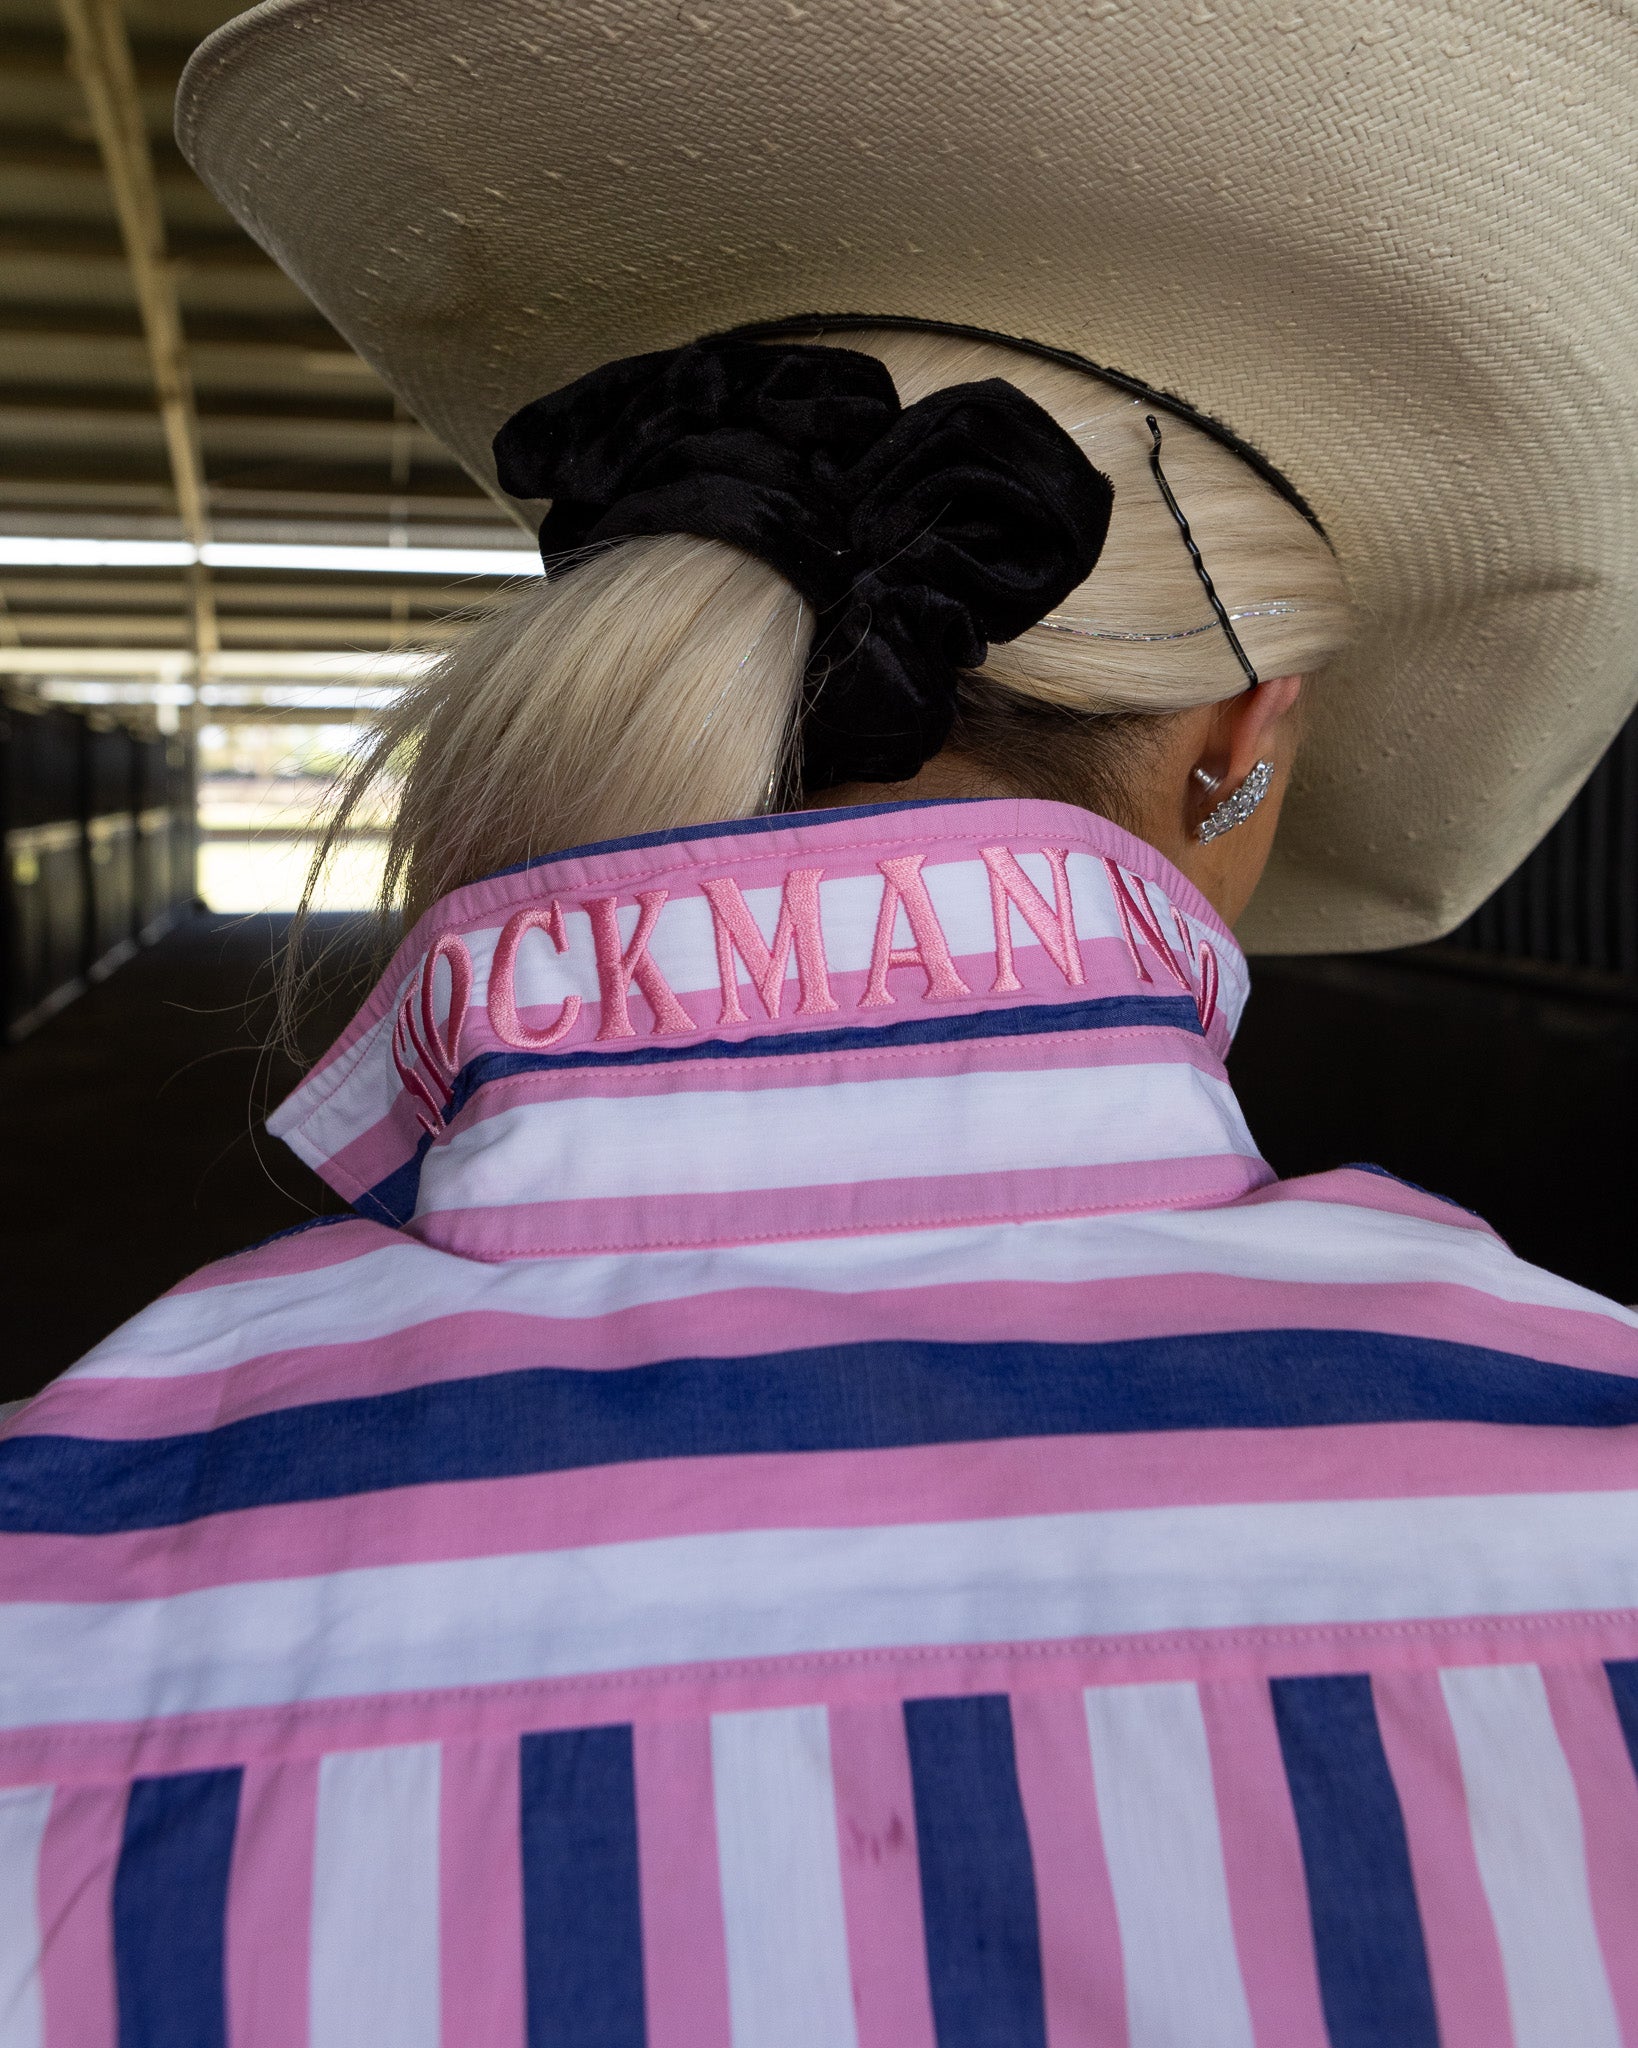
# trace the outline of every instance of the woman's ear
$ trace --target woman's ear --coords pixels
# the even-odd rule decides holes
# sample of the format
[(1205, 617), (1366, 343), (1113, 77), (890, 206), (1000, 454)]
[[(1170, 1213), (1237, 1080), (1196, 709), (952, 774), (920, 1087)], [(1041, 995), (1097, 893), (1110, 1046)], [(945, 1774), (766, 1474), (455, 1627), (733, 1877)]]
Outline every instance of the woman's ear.
[(1206, 742), (1192, 768), (1191, 779), (1202, 800), (1199, 807), (1202, 817), (1222, 797), (1236, 790), (1259, 761), (1277, 754), (1275, 728), (1297, 702), (1304, 679), (1298, 674), (1267, 680), (1215, 706)]
[[(1303, 678), (1290, 674), (1264, 682), (1213, 707), (1191, 750), (1194, 758), (1186, 767), (1181, 842), (1172, 857), (1232, 927), (1250, 899), (1269, 857), (1298, 736), (1295, 713)], [(1261, 760), (1272, 764), (1273, 773), (1263, 799), (1204, 843), (1199, 829), (1215, 808), (1240, 790)]]

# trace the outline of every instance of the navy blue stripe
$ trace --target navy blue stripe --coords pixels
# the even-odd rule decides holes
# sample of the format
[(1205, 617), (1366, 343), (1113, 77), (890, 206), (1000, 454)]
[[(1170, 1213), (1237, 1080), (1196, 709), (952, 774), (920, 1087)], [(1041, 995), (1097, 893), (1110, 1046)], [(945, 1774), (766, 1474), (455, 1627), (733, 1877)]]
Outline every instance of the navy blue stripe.
[(439, 1382), (388, 1394), (309, 1404), (239, 1419), (210, 1431), (136, 1440), (17, 1434), (0, 1443), (0, 1531), (91, 1535), (176, 1524), (211, 1514), (409, 1486), (684, 1457), (869, 1449), (1021, 1437), (1435, 1421), (1599, 1428), (1638, 1424), (1638, 1380), (1433, 1339), (1332, 1330), (1275, 1330), (1182, 1335), (1096, 1344), (877, 1341), (735, 1358), (688, 1358), (614, 1371), (542, 1367)]
[(284, 1240), (335, 1224), (357, 1220), (356, 1212), (349, 1211), (316, 1215), (272, 1233), (244, 1248), (245, 1251), (255, 1251)]
[(1036, 1889), (1032, 1857), (1018, 1784), (1009, 1703), (1005, 1695), (907, 1700), (903, 1709), (913, 1787), (928, 1972), (938, 2048), (1046, 2048)]
[(1605, 1667), (1626, 1746), (1635, 1771), (1638, 1774), (1638, 1661), (1632, 1660), (1609, 1661)]
[(1192, 998), (1125, 996), (1048, 1005), (1041, 1004), (955, 1015), (921, 1017), (888, 1024), (801, 1030), (738, 1040), (710, 1039), (680, 1046), (650, 1042), (616, 1051), (582, 1050), (565, 1054), (489, 1053), (470, 1061), (456, 1078), (446, 1121), (454, 1117), (478, 1088), (490, 1082), (533, 1071), (608, 1068), (837, 1053), (937, 1043), (974, 1042), (1109, 1029), (1167, 1028), (1202, 1036), (1198, 1010)]
[(632, 1729), (623, 1725), (525, 1735), (520, 1746), (522, 1864), (528, 2048), (644, 2048), (646, 2032)]
[(1421, 1921), (1414, 1888), (1401, 1808), (1382, 1743), (1368, 1675), (1341, 1675), (1272, 1681), (1273, 1707), (1302, 1848), (1325, 2017), (1332, 2048), (1438, 2048), (1438, 2030)]
[(130, 1787), (121, 1849), (114, 1879), (112, 1909), (119, 2048), (227, 2048), (224, 1958), (226, 1901), (242, 1774), (235, 1768), (138, 1779)]
[(904, 801), (791, 813), (777, 813), (704, 825), (691, 825), (584, 845), (537, 857), (494, 872), (480, 879), (491, 880), (565, 861), (698, 840), (754, 835), (863, 819), (894, 812), (946, 807), (992, 800), (942, 798)]

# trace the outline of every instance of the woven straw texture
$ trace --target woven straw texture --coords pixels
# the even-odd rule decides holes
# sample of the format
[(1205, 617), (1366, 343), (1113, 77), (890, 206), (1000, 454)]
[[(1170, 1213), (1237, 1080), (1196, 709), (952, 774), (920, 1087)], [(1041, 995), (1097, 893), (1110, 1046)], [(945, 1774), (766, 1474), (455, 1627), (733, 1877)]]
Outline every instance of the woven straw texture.
[(1448, 931), (1520, 861), (1568, 803), (1638, 695), (1638, 266), (1633, 260), (1638, 29), (1631, 7), (1574, 0), (755, 0), (272, 0), (210, 38), (184, 77), (177, 122), (184, 150), (216, 193), (486, 488), (492, 432), (519, 404), (609, 359), (738, 323), (812, 311), (877, 313), (967, 323), (1072, 349), (1184, 396), (1265, 451), (1311, 501), (1339, 550), (1364, 621), (1360, 647), (1316, 697), (1274, 861), (1242, 934), (1263, 951), (1364, 950)]

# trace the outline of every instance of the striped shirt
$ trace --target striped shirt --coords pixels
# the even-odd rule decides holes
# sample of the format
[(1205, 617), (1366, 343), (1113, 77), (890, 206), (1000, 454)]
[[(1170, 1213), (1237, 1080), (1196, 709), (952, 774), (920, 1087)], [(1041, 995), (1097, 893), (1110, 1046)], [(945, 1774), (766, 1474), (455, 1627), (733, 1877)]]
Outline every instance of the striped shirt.
[(350, 1028), (272, 1122), (353, 1207), (187, 1280), (11, 1418), (0, 1441), (0, 2043), (15, 2048), (1191, 2048), (1612, 2048), (1638, 2031), (1638, 1316), (1520, 1262), (1472, 1215), (1368, 1168), (1279, 1182), (1250, 1139), (1222, 1063), (1248, 989), (1243, 957), (1203, 897), (1152, 850), (1084, 811), (1036, 803), (872, 807), (656, 836), (561, 855), (456, 891), (423, 918)]

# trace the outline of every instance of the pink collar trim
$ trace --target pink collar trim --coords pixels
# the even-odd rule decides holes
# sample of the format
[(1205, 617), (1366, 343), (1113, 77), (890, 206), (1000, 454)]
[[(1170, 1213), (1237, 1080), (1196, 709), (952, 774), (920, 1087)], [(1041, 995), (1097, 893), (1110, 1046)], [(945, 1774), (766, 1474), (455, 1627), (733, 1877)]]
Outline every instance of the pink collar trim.
[[(689, 1096), (695, 1136), (701, 1095), (716, 1098), (712, 1143), (755, 1145), (765, 1058), (787, 1062), (774, 1079), (787, 1092), (869, 1071), (975, 1073), (1059, 1066), (1083, 1043), (1091, 1066), (1108, 1061), (1100, 1030), (1148, 1031), (1217, 1073), (1248, 991), (1245, 962), (1232, 936), (1196, 888), (1152, 848), (1092, 813), (1052, 803), (987, 801), (810, 813), (566, 853), (452, 891), (418, 921), (353, 1023), (268, 1124), (350, 1201), (397, 1220), (426, 1215), (420, 1161), (433, 1160), (446, 1209), (517, 1207), (541, 1192), (474, 1171), (471, 1203), (448, 1183), (464, 1137), (500, 1099), (554, 1104), (562, 1128), (573, 1100), (583, 1135), (592, 1096), (626, 1105), (602, 1114), (602, 1127), (641, 1149), (629, 1103)], [(594, 1203), (620, 1191), (618, 1169), (579, 1199)], [(853, 1162), (839, 1145), (833, 1177), (845, 1183)], [(983, 1177), (982, 1146), (963, 1170)]]

